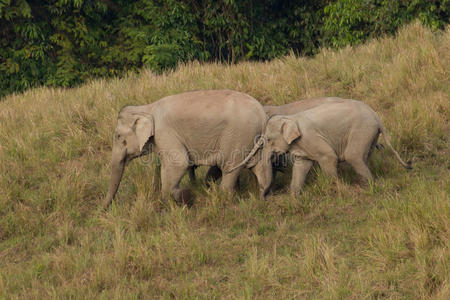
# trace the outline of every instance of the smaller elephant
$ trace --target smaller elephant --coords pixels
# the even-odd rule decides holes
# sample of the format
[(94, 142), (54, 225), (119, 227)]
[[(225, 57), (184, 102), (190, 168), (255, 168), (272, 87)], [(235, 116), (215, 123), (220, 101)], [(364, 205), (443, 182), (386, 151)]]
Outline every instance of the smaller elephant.
[[(347, 101), (352, 101), (352, 100), (335, 97), (320, 97), (318, 98), (310, 98), (286, 104), (278, 106), (263, 106), (264, 110), (269, 117), (276, 115), (293, 115), (316, 107), (320, 105), (332, 103), (344, 103)], [(287, 154), (282, 154), (284, 155), (276, 156), (273, 160), (273, 171), (275, 176), (277, 171), (284, 172), (286, 166), (292, 161), (291, 157)], [(375, 147), (380, 150), (383, 146), (377, 143)]]
[[(266, 141), (263, 152), (266, 156), (274, 154), (278, 155), (289, 152), (293, 159), (292, 178), (290, 188), (292, 194), (298, 194), (303, 186), (305, 179), (314, 161), (318, 162), (324, 173), (333, 177), (337, 178), (337, 163), (345, 161), (351, 165), (356, 172), (365, 183), (374, 180), (368, 166), (368, 159), (377, 143), (378, 135), (382, 134), (387, 145), (395, 155), (400, 163), (407, 169), (411, 169), (411, 162), (405, 163), (392, 146), (379, 116), (367, 105), (359, 101), (342, 99), (343, 101), (324, 104), (291, 116), (276, 115), (269, 119), (265, 132)], [(240, 165), (245, 163), (244, 159)]]
[[(275, 115), (293, 115), (316, 107), (323, 104), (332, 103), (343, 103), (348, 100), (337, 97), (319, 97), (317, 98), (309, 98), (277, 106), (269, 105), (263, 106), (264, 110), (269, 118)], [(273, 179), (274, 182), (278, 170), (283, 173), (287, 171), (287, 167), (291, 165), (292, 159), (288, 152), (284, 154), (274, 156), (272, 157)]]

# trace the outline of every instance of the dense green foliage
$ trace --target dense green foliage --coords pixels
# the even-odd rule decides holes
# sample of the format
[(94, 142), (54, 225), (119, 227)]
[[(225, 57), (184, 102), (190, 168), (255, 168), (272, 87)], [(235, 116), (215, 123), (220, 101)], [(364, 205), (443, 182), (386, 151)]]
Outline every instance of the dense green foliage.
[(157, 72), (173, 67), (179, 62), (185, 62), (190, 60), (235, 62), (243, 59), (264, 60), (287, 54), (290, 50), (300, 54), (313, 55), (321, 45), (337, 47), (361, 42), (368, 38), (386, 33), (393, 33), (399, 26), (416, 18), (435, 29), (442, 28), (449, 20), (450, 0), (402, 0), (398, 1), (378, 0), (262, 0), (258, 1), (230, 0), (156, 0), (109, 0), (105, 1), (87, 0), (0, 0), (0, 96), (38, 85), (61, 86), (73, 86), (93, 77), (120, 75), (129, 70), (135, 71), (147, 66)]
[(399, 0), (395, 1), (387, 0), (339, 0), (335, 1), (324, 8), (325, 16), (323, 27), (324, 40), (323, 44), (338, 47), (347, 45), (360, 43), (368, 38), (378, 36), (387, 33), (394, 33), (398, 27), (416, 18), (433, 29), (439, 29), (449, 22), (450, 15), (450, 0)]

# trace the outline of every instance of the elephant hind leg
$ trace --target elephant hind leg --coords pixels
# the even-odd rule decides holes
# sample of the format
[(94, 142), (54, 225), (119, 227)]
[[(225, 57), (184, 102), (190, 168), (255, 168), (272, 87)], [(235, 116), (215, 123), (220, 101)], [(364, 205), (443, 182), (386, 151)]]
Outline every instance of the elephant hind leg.
[(377, 143), (378, 135), (379, 135), (378, 130), (373, 130), (373, 132), (364, 132), (365, 136), (359, 136), (354, 138), (352, 143), (348, 145), (344, 155), (345, 157), (345, 161), (351, 165), (360, 178), (360, 182), (364, 185), (368, 185), (368, 182), (373, 181), (373, 177), (368, 166), (368, 161), (373, 149)]
[(373, 153), (374, 148), (376, 148), (380, 147), (380, 143), (379, 145), (378, 142), (379, 133), (376, 133), (374, 137), (371, 144), (369, 149), (365, 157), (364, 158), (366, 165), (368, 165), (368, 162), (372, 153)]
[(242, 168), (239, 168), (227, 174), (223, 174), (220, 186), (221, 186), (222, 189), (230, 193), (232, 193), (235, 189), (237, 180), (241, 172)]
[(353, 168), (360, 178), (360, 182), (364, 185), (366, 185), (370, 182), (373, 181), (373, 177), (364, 159), (362, 158), (352, 158), (347, 160), (347, 161)]

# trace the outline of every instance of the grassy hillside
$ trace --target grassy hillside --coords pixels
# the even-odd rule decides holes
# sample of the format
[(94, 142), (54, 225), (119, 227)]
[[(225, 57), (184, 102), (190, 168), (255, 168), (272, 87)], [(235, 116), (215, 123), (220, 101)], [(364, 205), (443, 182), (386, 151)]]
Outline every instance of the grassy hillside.
[[(266, 63), (243, 63), (235, 66), (188, 64), (167, 75), (157, 76), (145, 71), (122, 80), (95, 81), (76, 89), (35, 89), (20, 95), (7, 97), (0, 105), (0, 298), (34, 299), (51, 298), (155, 299), (159, 298), (306, 299), (353, 299), (376, 298), (405, 299), (450, 299), (450, 144), (450, 27), (445, 32), (433, 33), (416, 24), (402, 29), (397, 37), (377, 40), (356, 48), (347, 48), (337, 52), (325, 50), (312, 59), (288, 57)], [(115, 204), (108, 212), (101, 212), (100, 204), (107, 191), (113, 127), (118, 111), (123, 105), (148, 103), (167, 95), (195, 89), (228, 88), (246, 92), (266, 104), (281, 104), (308, 97), (328, 95), (359, 99), (371, 105), (381, 116), (396, 148), (406, 160), (412, 160), (415, 168), (411, 171), (404, 170), (387, 149), (375, 151), (370, 164), (377, 181), (366, 190), (356, 185), (354, 173), (344, 167), (340, 182), (332, 184), (317, 170), (312, 173), (301, 198), (291, 198), (283, 189), (289, 178), (285, 175), (278, 177), (276, 194), (265, 202), (255, 199), (256, 182), (248, 172), (241, 179), (242, 190), (232, 199), (227, 199), (215, 185), (209, 190), (201, 183), (205, 170), (200, 168), (200, 181), (192, 188), (197, 200), (192, 208), (160, 205), (156, 188), (159, 184), (157, 167), (144, 158), (132, 162), (126, 170)]]

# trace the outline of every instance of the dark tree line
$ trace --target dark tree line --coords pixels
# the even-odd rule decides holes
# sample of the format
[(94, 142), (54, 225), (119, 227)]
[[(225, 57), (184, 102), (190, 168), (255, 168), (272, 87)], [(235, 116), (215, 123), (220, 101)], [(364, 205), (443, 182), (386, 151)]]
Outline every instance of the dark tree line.
[(39, 85), (60, 86), (72, 86), (83, 82), (89, 78), (114, 76), (148, 67), (156, 72), (175, 67), (179, 61), (185, 62), (189, 60), (235, 62), (242, 60), (265, 60), (284, 55), (291, 51), (304, 55), (313, 55), (321, 46), (336, 47), (359, 43), (369, 38), (396, 31), (399, 26), (417, 18), (434, 29), (441, 29), (449, 22), (450, 0), (233, 0), (16, 0), (0, 0), (0, 96)]

